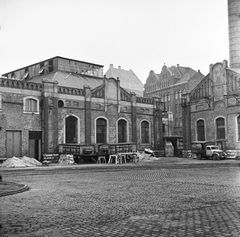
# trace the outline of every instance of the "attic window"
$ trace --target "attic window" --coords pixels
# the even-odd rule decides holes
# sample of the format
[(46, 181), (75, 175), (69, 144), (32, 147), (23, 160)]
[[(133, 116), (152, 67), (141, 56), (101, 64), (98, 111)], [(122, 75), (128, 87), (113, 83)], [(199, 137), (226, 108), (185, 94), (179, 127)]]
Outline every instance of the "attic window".
[(40, 66), (40, 71), (39, 69), (38, 74), (41, 74), (39, 75), (44, 74), (44, 68), (45, 70), (44, 63), (41, 63)]
[(53, 60), (49, 60), (49, 72), (52, 72), (54, 70), (53, 65)]
[(22, 79), (23, 80), (27, 79), (29, 75), (29, 72), (25, 72), (25, 73)]

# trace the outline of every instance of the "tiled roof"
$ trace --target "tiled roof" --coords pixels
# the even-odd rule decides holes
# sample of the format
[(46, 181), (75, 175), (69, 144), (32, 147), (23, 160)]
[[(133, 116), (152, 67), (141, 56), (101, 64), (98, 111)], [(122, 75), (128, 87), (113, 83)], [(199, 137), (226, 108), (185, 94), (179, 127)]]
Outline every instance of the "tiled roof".
[(131, 69), (127, 71), (128, 70), (121, 69), (120, 67), (116, 68), (113, 67), (113, 65), (110, 65), (110, 67), (105, 74), (107, 78), (112, 77), (116, 79), (119, 78), (120, 82), (120, 86), (123, 88), (136, 93), (137, 95), (142, 96), (143, 96), (143, 84)]
[(41, 83), (42, 81), (42, 79), (46, 79), (54, 81), (57, 81), (59, 84), (59, 86), (69, 87), (83, 89), (84, 84), (85, 85), (89, 85), (92, 89), (103, 84), (103, 79), (86, 75), (82, 75), (64, 72), (63, 71), (59, 71), (57, 72), (49, 73), (49, 74), (36, 77), (33, 78), (29, 81)]

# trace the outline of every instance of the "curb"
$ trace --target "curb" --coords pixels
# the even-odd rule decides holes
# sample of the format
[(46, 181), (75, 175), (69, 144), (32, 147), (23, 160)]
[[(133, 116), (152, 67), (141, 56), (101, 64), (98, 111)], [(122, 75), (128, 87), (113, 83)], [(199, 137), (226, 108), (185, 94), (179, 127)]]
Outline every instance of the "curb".
[(19, 187), (14, 190), (8, 191), (4, 191), (0, 193), (0, 197), (2, 197), (15, 194), (24, 192), (29, 190), (30, 189), (27, 185), (23, 184), (22, 185), (20, 184), (15, 183), (11, 182), (1, 182), (0, 185), (4, 185), (8, 186), (9, 185)]

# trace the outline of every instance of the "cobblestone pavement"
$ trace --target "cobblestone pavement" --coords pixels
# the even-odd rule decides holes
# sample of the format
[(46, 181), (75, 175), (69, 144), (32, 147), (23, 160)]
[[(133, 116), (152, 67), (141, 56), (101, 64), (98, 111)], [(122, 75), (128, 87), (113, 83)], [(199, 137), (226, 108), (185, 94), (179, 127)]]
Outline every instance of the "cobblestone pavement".
[(96, 170), (59, 170), (52, 172), (37, 172), (33, 171), (11, 172), (5, 174), (5, 181), (15, 182), (29, 186), (30, 190), (25, 192), (0, 198), (1, 206), (0, 221), (2, 225), (0, 236), (20, 236), (24, 237), (45, 236), (57, 237), (68, 236), (92, 237), (106, 236), (110, 237), (117, 236), (139, 236), (144, 237), (151, 236), (155, 237), (166, 236), (191, 236), (231, 237), (240, 236), (240, 167), (214, 167), (184, 168), (170, 168), (152, 169), (148, 168), (144, 169), (112, 170), (104, 172)]

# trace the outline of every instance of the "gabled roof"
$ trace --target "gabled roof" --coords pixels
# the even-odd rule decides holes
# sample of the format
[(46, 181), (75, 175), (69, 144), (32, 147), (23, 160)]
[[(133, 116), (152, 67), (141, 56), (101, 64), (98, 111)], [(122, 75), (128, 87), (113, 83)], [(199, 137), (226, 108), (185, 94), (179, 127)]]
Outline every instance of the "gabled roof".
[(105, 74), (107, 78), (112, 77), (116, 79), (119, 78), (120, 82), (120, 86), (125, 89), (129, 91), (134, 92), (138, 95), (143, 96), (143, 84), (131, 69), (129, 70), (125, 70), (120, 68), (122, 67), (114, 68), (112, 64), (111, 63), (110, 67)]

